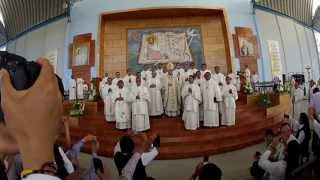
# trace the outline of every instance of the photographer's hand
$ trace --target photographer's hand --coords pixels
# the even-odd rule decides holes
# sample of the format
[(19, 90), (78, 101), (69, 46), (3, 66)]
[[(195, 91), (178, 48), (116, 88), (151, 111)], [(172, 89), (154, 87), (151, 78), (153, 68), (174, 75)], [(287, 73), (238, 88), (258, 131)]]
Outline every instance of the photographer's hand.
[(36, 170), (40, 169), (43, 164), (54, 160), (53, 153), (53, 145), (58, 132), (59, 122), (62, 116), (62, 97), (59, 90), (57, 80), (54, 74), (52, 67), (46, 59), (39, 59), (37, 62), (42, 66), (39, 77), (32, 87), (26, 90), (20, 91), (15, 90), (11, 84), (9, 75), (7, 71), (3, 70), (0, 71), (0, 75), (1, 97), (1, 103), (3, 110), (7, 129), (12, 135), (18, 143), (19, 149), (22, 156), (23, 164), (24, 169), (29, 169)]
[(18, 145), (16, 141), (9, 131), (8, 130), (3, 123), (0, 123), (0, 153), (7, 154), (14, 154), (18, 153), (19, 149), (18, 150)]

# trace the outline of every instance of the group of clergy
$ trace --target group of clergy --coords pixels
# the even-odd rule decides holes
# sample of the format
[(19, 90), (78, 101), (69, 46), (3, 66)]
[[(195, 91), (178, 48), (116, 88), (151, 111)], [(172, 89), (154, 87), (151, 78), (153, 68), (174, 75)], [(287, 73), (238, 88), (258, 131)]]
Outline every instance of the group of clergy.
[(203, 121), (203, 127), (209, 127), (230, 126), (235, 125), (235, 119), (236, 101), (238, 98), (237, 89), (240, 85), (240, 80), (232, 73), (226, 77), (220, 71), (220, 67), (216, 66), (213, 73), (207, 68), (206, 64), (203, 64), (201, 70), (196, 69), (194, 64), (186, 66), (179, 64), (175, 66), (170, 63), (164, 68), (161, 66), (148, 68), (146, 66), (143, 71), (139, 72), (135, 75), (131, 70), (127, 70), (127, 74), (123, 78), (118, 71), (113, 79), (106, 74), (99, 86), (100, 93), (105, 105), (104, 111), (107, 122), (116, 122), (116, 128), (124, 130), (130, 128), (134, 131), (139, 132), (148, 130), (150, 126), (149, 116), (160, 116), (164, 114), (170, 117), (180, 116), (181, 111), (186, 130), (195, 130), (200, 127), (200, 121)]

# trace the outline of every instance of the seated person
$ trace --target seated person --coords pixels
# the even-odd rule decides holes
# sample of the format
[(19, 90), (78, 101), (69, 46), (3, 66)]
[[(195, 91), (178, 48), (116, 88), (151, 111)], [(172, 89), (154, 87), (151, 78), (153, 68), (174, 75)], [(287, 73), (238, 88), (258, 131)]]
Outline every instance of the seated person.
[(159, 142), (159, 136), (152, 135), (149, 140), (145, 138), (146, 147), (148, 148), (146, 152), (142, 147), (138, 147), (138, 151), (134, 151), (135, 149), (135, 144), (133, 140), (130, 136), (123, 136), (120, 140), (116, 145), (114, 149), (114, 160), (120, 176), (130, 179), (137, 180), (143, 180), (150, 179), (148, 180), (154, 179), (149, 177), (148, 178), (145, 168), (153, 159), (155, 159), (158, 154), (158, 148), (160, 144)]
[(258, 163), (260, 159), (261, 154), (260, 152), (256, 152), (254, 156), (255, 161), (253, 163), (250, 169), (250, 173), (252, 177), (253, 177), (257, 180), (263, 180), (263, 177), (265, 172), (258, 164)]
[(105, 168), (102, 161), (98, 158), (97, 153), (98, 148), (99, 150), (99, 142), (98, 142), (96, 137), (91, 135), (88, 135), (72, 147), (72, 149), (67, 152), (67, 154), (73, 161), (74, 162), (78, 162), (78, 158), (80, 151), (82, 147), (85, 143), (91, 143), (92, 159), (88, 167), (84, 168), (86, 169), (79, 168), (79, 165), (75, 165), (75, 167), (78, 167), (74, 173), (70, 174), (67, 178), (69, 180), (75, 180), (79, 179), (88, 180), (107, 180), (108, 174), (108, 173)]
[(192, 176), (189, 180), (196, 180), (198, 177), (198, 180), (221, 180), (222, 178), (222, 172), (220, 168), (214, 164), (209, 162), (209, 160), (208, 156), (205, 156), (202, 162), (199, 163), (196, 168), (195, 171)]

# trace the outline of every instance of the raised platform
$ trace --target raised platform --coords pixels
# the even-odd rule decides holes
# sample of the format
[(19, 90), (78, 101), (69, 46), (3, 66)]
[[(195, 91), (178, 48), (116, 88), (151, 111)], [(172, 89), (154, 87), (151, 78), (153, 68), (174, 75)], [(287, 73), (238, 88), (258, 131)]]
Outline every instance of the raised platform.
[[(281, 124), (283, 115), (284, 112), (288, 112), (289, 98), (286, 94), (279, 97), (279, 104), (267, 109), (265, 108), (258, 107), (254, 101), (247, 101), (241, 100), (236, 104), (238, 105), (236, 115), (236, 126), (232, 127), (210, 128), (204, 128), (194, 131), (185, 131), (181, 117), (173, 118), (162, 117), (156, 118), (151, 118), (151, 129), (147, 134), (157, 132), (161, 137), (161, 142), (160, 153), (157, 159), (174, 159), (196, 157), (206, 155), (210, 155), (239, 149), (263, 141), (264, 133), (267, 128), (277, 128)], [(97, 135), (100, 142), (100, 149), (99, 154), (103, 156), (112, 157), (113, 155), (113, 148), (117, 141), (125, 132), (117, 130), (114, 123), (107, 123), (104, 119), (102, 108), (98, 108), (99, 110), (95, 115), (87, 115), (79, 119), (79, 127), (71, 127), (71, 138), (73, 143), (90, 133), (91, 134)], [(89, 152), (89, 147), (84, 147), (85, 152)], [(239, 99), (247, 98), (245, 96)], [(248, 99), (254, 98), (253, 96)]]

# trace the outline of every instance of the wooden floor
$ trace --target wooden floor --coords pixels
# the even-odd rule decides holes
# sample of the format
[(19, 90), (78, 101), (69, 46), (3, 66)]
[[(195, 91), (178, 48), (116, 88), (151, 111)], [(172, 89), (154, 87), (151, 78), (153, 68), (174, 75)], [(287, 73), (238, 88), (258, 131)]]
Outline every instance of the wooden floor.
[[(161, 144), (160, 153), (157, 159), (176, 159), (203, 156), (204, 155), (210, 155), (239, 149), (263, 141), (264, 133), (267, 128), (276, 128), (280, 125), (283, 116), (283, 112), (287, 109), (286, 105), (281, 104), (270, 110), (258, 107), (255, 103), (249, 103), (241, 100), (237, 103), (236, 122), (236, 126), (231, 127), (211, 128), (201, 128), (195, 131), (188, 131), (184, 129), (184, 125), (180, 117), (174, 118), (161, 117), (151, 118), (151, 129), (148, 134), (156, 132), (161, 136)], [(87, 134), (93, 134), (97, 136), (100, 142), (100, 147), (99, 154), (103, 156), (112, 157), (113, 155), (113, 148), (117, 141), (125, 132), (117, 130), (114, 123), (106, 123), (101, 107), (99, 112), (94, 115), (81, 117), (80, 122), (80, 127), (71, 127), (71, 137), (73, 143), (79, 140)], [(85, 147), (83, 151), (87, 152), (89, 151), (89, 147)]]

